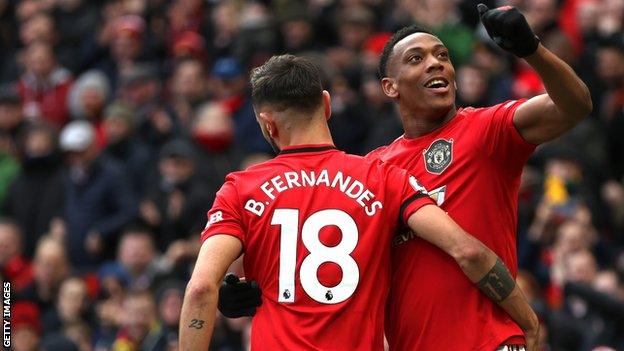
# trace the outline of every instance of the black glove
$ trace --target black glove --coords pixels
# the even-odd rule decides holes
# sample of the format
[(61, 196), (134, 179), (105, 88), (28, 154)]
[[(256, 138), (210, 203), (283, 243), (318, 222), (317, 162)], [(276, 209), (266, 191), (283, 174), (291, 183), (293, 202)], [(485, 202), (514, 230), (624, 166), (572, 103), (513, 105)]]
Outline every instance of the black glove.
[(244, 281), (240, 281), (239, 276), (229, 272), (226, 276), (220, 288), (218, 304), (218, 308), (222, 315), (229, 318), (237, 318), (245, 316), (252, 316), (256, 313), (256, 308), (261, 305), (261, 291), (258, 285), (255, 281), (250, 282)]
[(519, 57), (525, 57), (531, 55), (538, 49), (539, 39), (529, 26), (524, 16), (515, 7), (509, 6), (505, 6), (493, 9), (489, 9), (485, 4), (479, 3), (477, 7), (482, 22), (489, 35), (499, 47)]

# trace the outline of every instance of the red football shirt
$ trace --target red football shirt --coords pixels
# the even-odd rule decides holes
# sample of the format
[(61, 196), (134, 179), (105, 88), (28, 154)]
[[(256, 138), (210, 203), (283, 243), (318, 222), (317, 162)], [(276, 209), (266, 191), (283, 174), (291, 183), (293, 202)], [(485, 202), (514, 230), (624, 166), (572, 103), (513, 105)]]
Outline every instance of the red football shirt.
[(424, 205), (433, 204), (426, 191), (405, 171), (390, 165), (341, 152), (328, 145), (316, 145), (286, 149), (274, 159), (228, 176), (208, 214), (208, 225), (202, 235), (202, 239), (218, 234), (233, 235), (242, 241), (244, 249), (244, 268), (247, 279), (257, 281), (262, 288), (263, 303), (252, 320), (251, 348), (267, 350), (383, 350), (383, 328), (385, 303), (389, 289), (391, 240), (399, 224)]
[[(513, 124), (513, 113), (523, 101), (509, 101), (492, 107), (476, 109), (472, 108), (459, 109), (456, 116), (445, 125), (429, 134), (413, 139), (399, 138), (389, 145), (373, 151), (367, 156), (404, 168), (419, 179), (429, 191), (430, 196), (463, 228), (499, 255), (515, 276), (517, 269), (516, 238), (518, 191), (522, 169), (535, 147), (524, 140)], [(503, 310), (490, 300), (466, 277), (451, 256), (412, 234), (403, 232), (393, 238), (393, 266), (391, 290), (387, 308), (386, 333), (392, 351), (493, 350), (506, 340), (523, 336), (522, 331)]]

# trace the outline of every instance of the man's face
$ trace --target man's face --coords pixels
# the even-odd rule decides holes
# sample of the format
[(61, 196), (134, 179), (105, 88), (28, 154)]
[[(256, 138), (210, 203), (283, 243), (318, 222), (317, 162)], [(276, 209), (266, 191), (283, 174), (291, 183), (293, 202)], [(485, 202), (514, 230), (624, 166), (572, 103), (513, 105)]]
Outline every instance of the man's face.
[(438, 38), (426, 33), (415, 33), (399, 41), (395, 46), (391, 57), (388, 63), (388, 78), (392, 83), (396, 95), (391, 97), (395, 98), (402, 108), (424, 117), (437, 118), (444, 118), (449, 111), (454, 107), (455, 99), (455, 70), (450, 60), (448, 50)]
[(154, 303), (152, 299), (146, 296), (134, 296), (126, 299), (123, 304), (124, 314), (124, 325), (127, 329), (132, 339), (136, 341), (142, 341), (143, 339), (149, 332), (151, 325), (156, 317), (156, 313)]
[(35, 279), (40, 285), (50, 286), (54, 286), (65, 278), (67, 273), (67, 259), (62, 249), (55, 244), (49, 243), (45, 243), (44, 246), (39, 248), (35, 256), (33, 264)]
[(133, 273), (142, 273), (154, 258), (154, 248), (148, 236), (144, 235), (128, 235), (122, 239), (119, 249), (118, 258), (121, 264), (128, 268)]
[(28, 65), (28, 70), (36, 76), (41, 79), (45, 79), (51, 74), (54, 69), (55, 65), (55, 60), (52, 52), (50, 48), (44, 45), (35, 44), (34, 43), (32, 47), (28, 49), (28, 55), (27, 59)]
[(595, 278), (597, 269), (595, 260), (589, 251), (581, 251), (570, 254), (567, 259), (567, 263), (566, 280), (573, 282), (578, 282), (588, 284), (592, 284)]
[(170, 182), (174, 184), (180, 184), (186, 181), (194, 175), (195, 168), (195, 164), (193, 160), (184, 157), (178, 156), (170, 156), (172, 157), (167, 157), (161, 160), (159, 165), (162, 176)]
[(68, 319), (78, 319), (80, 316), (87, 302), (87, 292), (85, 284), (80, 279), (69, 279), (64, 282), (59, 289), (59, 293), (57, 307), (61, 315), (61, 318)]
[(597, 53), (597, 74), (604, 83), (609, 86), (620, 86), (624, 80), (624, 68), (621, 63), (624, 57), (624, 53), (613, 48), (602, 48)]
[(176, 71), (172, 81), (172, 88), (174, 95), (185, 99), (190, 102), (194, 102), (200, 100), (205, 91), (206, 83), (203, 70), (199, 62), (190, 61), (182, 64)]

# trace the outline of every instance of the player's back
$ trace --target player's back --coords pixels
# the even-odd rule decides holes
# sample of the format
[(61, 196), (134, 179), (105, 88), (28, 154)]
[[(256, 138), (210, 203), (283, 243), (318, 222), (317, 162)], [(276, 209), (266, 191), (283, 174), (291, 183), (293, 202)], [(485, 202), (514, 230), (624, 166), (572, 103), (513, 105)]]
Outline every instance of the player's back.
[[(274, 159), (241, 172), (231, 174), (226, 181), (237, 191), (237, 198), (244, 235), (242, 239), (245, 252), (244, 263), (246, 278), (257, 281), (262, 288), (263, 302), (252, 321), (252, 348), (271, 350), (382, 350), (384, 309), (390, 274), (390, 239), (401, 219), (431, 201), (406, 171), (338, 151), (327, 145), (285, 150)], [(210, 228), (228, 220), (226, 214), (218, 214), (220, 198), (225, 194), (219, 194), (209, 217), (220, 216)]]

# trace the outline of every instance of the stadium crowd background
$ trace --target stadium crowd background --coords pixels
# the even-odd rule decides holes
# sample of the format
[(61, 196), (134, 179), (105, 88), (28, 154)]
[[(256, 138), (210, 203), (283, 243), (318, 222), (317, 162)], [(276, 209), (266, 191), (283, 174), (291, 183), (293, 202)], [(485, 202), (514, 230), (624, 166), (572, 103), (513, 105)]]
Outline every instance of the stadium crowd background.
[[(148, 0), (0, 0), (0, 263), (2, 280), (12, 282), (12, 341), (14, 350), (177, 350), (177, 328), (185, 284), (199, 247), (199, 235), (205, 224), (205, 214), (226, 174), (273, 156), (254, 119), (247, 86), (247, 72), (277, 52), (308, 56), (324, 68), (334, 110), (330, 125), (338, 148), (361, 155), (402, 135), (400, 121), (379, 87), (376, 71), (379, 55), (391, 32), (414, 21), (435, 32), (449, 48), (457, 73), (458, 105), (480, 107), (544, 92), (538, 76), (523, 62), (497, 49), (480, 25), (475, 5), (483, 1), (491, 7), (508, 3), (519, 7), (544, 45), (572, 66), (591, 89), (594, 109), (590, 117), (560, 140), (539, 147), (522, 176), (518, 236), (520, 271), (518, 279), (542, 320), (543, 350), (591, 350), (600, 344), (624, 351), (624, 71), (624, 0), (543, 0), (493, 1), (449, 0), (260, 0), (256, 1)], [(249, 321), (219, 319), (212, 350), (244, 350)]]

